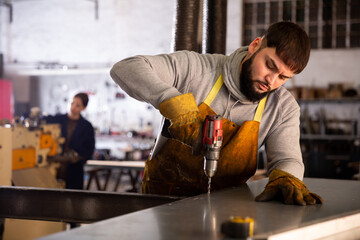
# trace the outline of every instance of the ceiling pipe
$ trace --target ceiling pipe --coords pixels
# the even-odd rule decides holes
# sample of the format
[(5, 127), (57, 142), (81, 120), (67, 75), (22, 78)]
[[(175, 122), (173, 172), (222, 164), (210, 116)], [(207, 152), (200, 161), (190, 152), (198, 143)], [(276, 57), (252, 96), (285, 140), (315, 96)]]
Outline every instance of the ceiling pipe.
[(204, 0), (203, 27), (203, 32), (202, 53), (212, 53), (225, 54), (226, 50), (226, 37), (227, 15), (227, 0)]
[(13, 21), (13, 8), (12, 4), (8, 1), (0, 1), (0, 6), (4, 6), (8, 8), (9, 10), (9, 22), (12, 23)]
[(177, 0), (176, 4), (175, 21), (173, 33), (172, 51), (185, 50), (200, 52), (202, 47), (198, 43), (199, 18), (200, 14), (200, 9), (201, 1), (197, 0)]
[(187, 50), (205, 53), (213, 53), (226, 54), (226, 36), (227, 14), (227, 0), (177, 0), (176, 4), (175, 21), (173, 33), (172, 51)]
[(98, 0), (88, 0), (94, 2), (95, 18), (97, 21), (99, 18), (99, 4)]

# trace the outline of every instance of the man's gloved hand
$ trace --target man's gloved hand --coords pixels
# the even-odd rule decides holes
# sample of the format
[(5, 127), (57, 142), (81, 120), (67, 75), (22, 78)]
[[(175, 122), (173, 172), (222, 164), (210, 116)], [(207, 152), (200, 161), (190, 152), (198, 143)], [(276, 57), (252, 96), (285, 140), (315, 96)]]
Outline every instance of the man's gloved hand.
[(168, 130), (171, 136), (175, 139), (187, 145), (191, 146), (194, 154), (200, 154), (202, 145), (202, 127), (203, 119), (201, 119), (201, 115), (193, 95), (192, 93), (187, 93), (166, 100), (159, 104), (159, 109), (161, 114), (166, 118), (170, 120), (171, 124)]
[(318, 204), (316, 203), (322, 204), (323, 202), (322, 198), (318, 195), (309, 191), (304, 183), (300, 180), (294, 176), (284, 171), (278, 169), (274, 169), (271, 173), (269, 177), (269, 181), (265, 188), (263, 192), (255, 198), (255, 201), (267, 201), (275, 199), (280, 199), (286, 204), (309, 205)]

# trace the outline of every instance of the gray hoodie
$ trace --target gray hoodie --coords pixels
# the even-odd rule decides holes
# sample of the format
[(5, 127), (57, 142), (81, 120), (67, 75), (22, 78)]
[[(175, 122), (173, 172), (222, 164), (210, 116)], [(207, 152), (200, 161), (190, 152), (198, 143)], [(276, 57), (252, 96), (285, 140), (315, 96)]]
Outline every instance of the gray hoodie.
[[(241, 126), (246, 121), (253, 120), (258, 103), (250, 102), (240, 91), (240, 64), (248, 52), (246, 46), (237, 50), (229, 56), (218, 54), (203, 54), (187, 51), (179, 51), (174, 53), (151, 56), (137, 56), (125, 59), (115, 64), (110, 73), (115, 82), (126, 92), (135, 99), (149, 103), (158, 108), (161, 102), (172, 97), (191, 92), (194, 96), (198, 106), (204, 101), (219, 76), (223, 73), (224, 84), (210, 106), (217, 113)], [(300, 137), (300, 108), (293, 96), (285, 88), (281, 87), (269, 94), (261, 121), (258, 140), (259, 148), (264, 144), (268, 162), (268, 174), (275, 168), (288, 172), (302, 180), (304, 171), (299, 141)], [(167, 138), (159, 134), (156, 145), (152, 154), (155, 155)]]

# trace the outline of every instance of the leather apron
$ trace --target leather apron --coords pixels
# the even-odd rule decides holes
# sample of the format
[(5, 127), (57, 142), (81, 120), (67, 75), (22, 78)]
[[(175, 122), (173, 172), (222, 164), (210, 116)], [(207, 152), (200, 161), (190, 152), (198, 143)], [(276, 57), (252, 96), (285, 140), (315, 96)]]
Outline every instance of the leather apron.
[[(146, 161), (142, 186), (143, 193), (180, 196), (192, 196), (207, 192), (208, 180), (204, 173), (204, 154), (196, 156), (192, 155), (192, 148), (174, 139), (168, 139), (156, 156), (150, 157)], [(258, 137), (260, 121), (265, 105), (266, 97), (259, 102), (253, 121), (244, 121), (243, 125), (239, 126), (233, 122), (223, 118), (223, 141), (217, 171), (211, 182), (211, 189), (214, 190), (240, 185), (245, 183), (255, 173), (257, 164)], [(217, 94), (223, 84), (222, 74), (220, 76), (207, 97), (203, 103), (198, 107), (204, 121), (206, 115), (212, 114), (216, 114), (209, 106)]]

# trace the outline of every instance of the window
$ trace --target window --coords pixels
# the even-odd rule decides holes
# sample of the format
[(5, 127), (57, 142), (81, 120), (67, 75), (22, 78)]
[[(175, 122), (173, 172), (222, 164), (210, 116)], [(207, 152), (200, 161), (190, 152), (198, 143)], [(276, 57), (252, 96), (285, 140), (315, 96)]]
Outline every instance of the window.
[(283, 20), (288, 20), (296, 23), (303, 27), (310, 37), (311, 45), (312, 49), (343, 48), (360, 48), (360, 0), (244, 0), (244, 18), (243, 45), (247, 45), (255, 38), (262, 35), (267, 27), (272, 23)]

